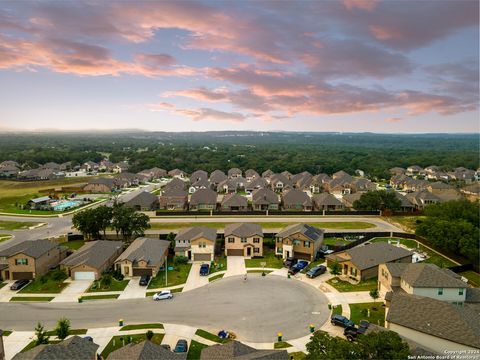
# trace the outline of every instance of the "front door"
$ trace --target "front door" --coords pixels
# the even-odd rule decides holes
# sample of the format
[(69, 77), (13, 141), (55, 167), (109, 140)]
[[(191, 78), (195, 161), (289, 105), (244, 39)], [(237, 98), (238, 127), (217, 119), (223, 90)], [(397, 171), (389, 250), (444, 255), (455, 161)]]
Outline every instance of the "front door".
[(346, 263), (344, 266), (344, 274), (347, 275), (348, 275), (348, 266)]
[(191, 260), (191, 251), (188, 251), (188, 259)]
[(290, 251), (286, 251), (286, 258), (289, 258), (290, 256)]
[(251, 247), (247, 247), (247, 256), (251, 256)]

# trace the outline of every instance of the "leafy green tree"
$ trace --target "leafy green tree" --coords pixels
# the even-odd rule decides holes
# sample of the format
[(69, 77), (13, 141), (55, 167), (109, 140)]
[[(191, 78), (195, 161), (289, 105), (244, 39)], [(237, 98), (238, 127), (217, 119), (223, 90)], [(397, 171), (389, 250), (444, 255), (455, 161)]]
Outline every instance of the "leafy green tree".
[(317, 331), (311, 338), (310, 342), (306, 346), (308, 352), (306, 356), (306, 360), (315, 360), (326, 359), (339, 360), (360, 359), (362, 358), (360, 353), (354, 344), (340, 338), (334, 337), (323, 331)]
[(353, 203), (353, 207), (357, 210), (396, 210), (400, 209), (401, 205), (401, 201), (396, 197), (395, 192), (391, 191), (380, 190), (376, 191), (369, 191), (362, 194), (360, 198)]
[(175, 247), (175, 239), (176, 235), (172, 232), (170, 232), (167, 236), (167, 240), (171, 241), (170, 242), (170, 246), (173, 250)]
[(111, 207), (105, 206), (100, 206), (94, 209), (94, 210), (99, 229), (103, 232), (104, 239), (106, 239), (106, 230), (110, 227), (112, 220), (113, 215), (113, 211)]
[(144, 235), (144, 231), (150, 227), (149, 218), (148, 216), (142, 213), (136, 212), (134, 209), (126, 207), (121, 203), (113, 205), (112, 215), (113, 213), (112, 225), (116, 232), (117, 238), (120, 233), (124, 240), (130, 240), (134, 236), (136, 237)]
[(340, 275), (341, 273), (342, 268), (338, 261), (336, 260), (330, 264), (330, 270), (331, 274), (336, 275)]
[(35, 344), (36, 346), (42, 344), (48, 344), (49, 342), (49, 337), (44, 329), (44, 326), (39, 322), (38, 322), (36, 327), (35, 328), (35, 336), (36, 334)]
[(379, 294), (378, 289), (373, 289), (371, 290), (370, 290), (369, 294), (372, 298), (374, 300), (374, 304), (379, 297)]
[(151, 340), (152, 339), (154, 335), (153, 331), (149, 330), (146, 332), (146, 338), (147, 340)]
[(66, 318), (61, 318), (57, 323), (57, 328), (56, 326), (55, 332), (58, 338), (62, 340), (66, 338), (69, 335), (70, 331), (70, 321)]

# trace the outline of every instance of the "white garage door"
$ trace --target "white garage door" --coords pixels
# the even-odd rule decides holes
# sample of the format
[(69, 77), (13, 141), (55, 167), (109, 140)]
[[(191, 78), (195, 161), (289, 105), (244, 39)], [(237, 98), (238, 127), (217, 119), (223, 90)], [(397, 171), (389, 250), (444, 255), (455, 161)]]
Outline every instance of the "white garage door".
[(93, 272), (75, 272), (74, 275), (74, 279), (77, 280), (95, 280), (95, 273)]

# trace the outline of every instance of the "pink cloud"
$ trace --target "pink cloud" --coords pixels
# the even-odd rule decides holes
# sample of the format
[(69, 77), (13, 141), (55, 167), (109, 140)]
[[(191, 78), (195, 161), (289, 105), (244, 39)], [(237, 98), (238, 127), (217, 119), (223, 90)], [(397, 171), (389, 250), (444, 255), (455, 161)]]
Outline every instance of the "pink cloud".
[(383, 120), (386, 122), (393, 123), (394, 123), (402, 121), (403, 119), (399, 117), (389, 117)]
[(148, 106), (151, 111), (170, 111), (174, 113), (179, 115), (188, 117), (195, 121), (207, 120), (208, 121), (216, 121), (239, 122), (243, 122), (248, 117), (243, 114), (236, 112), (227, 112), (214, 109), (210, 108), (201, 108), (191, 109), (179, 108), (173, 104), (164, 102), (154, 104), (149, 104)]
[(379, 1), (377, 0), (343, 0), (342, 2), (345, 7), (349, 10), (356, 8), (371, 11), (376, 8), (377, 5)]

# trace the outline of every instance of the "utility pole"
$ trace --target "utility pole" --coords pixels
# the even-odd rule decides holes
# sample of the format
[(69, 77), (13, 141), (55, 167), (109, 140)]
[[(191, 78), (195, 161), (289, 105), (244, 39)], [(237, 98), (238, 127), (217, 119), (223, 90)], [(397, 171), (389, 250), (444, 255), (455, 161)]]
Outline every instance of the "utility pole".
[(167, 279), (168, 275), (168, 254), (167, 257), (165, 259), (165, 287), (167, 287), (168, 281)]

